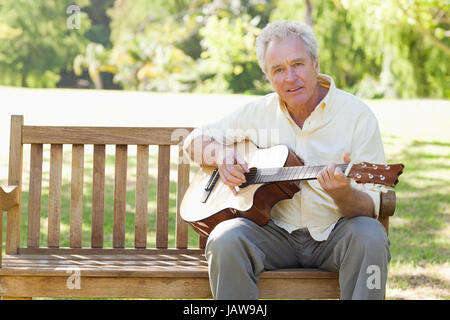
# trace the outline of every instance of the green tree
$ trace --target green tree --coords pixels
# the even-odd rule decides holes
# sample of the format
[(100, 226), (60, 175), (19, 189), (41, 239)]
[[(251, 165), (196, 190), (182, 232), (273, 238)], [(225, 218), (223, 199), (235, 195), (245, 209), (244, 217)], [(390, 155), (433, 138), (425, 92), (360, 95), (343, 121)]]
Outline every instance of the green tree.
[(394, 88), (392, 96), (405, 97), (427, 96), (436, 98), (443, 97), (450, 97), (450, 66), (448, 62), (450, 53), (449, 28), (449, 22), (450, 3), (446, 0), (406, 0), (384, 1), (371, 0), (367, 1), (354, 0), (340, 2), (348, 12), (352, 20), (353, 32), (355, 36), (355, 43), (366, 48), (366, 54), (369, 58), (373, 58), (381, 68), (379, 80), (384, 88)]
[(198, 86), (197, 90), (205, 92), (244, 92), (255, 88), (254, 81), (256, 77), (262, 78), (262, 73), (259, 69), (257, 62), (254, 45), (256, 37), (259, 33), (260, 29), (256, 27), (257, 19), (253, 20), (247, 15), (237, 18), (232, 21), (227, 17), (220, 19), (215, 16), (210, 17), (205, 27), (200, 30), (200, 34), (203, 40), (202, 45), (204, 49), (198, 62), (198, 69), (201, 75), (206, 79)]
[[(90, 28), (90, 21), (85, 13), (80, 12), (80, 29), (68, 29), (67, 20), (70, 15), (66, 13), (67, 8), (74, 3), (69, 0), (30, 1), (24, 0), (3, 0), (0, 4), (0, 84), (9, 85), (17, 85), (33, 87), (54, 87), (58, 81), (60, 70), (64, 68), (72, 69), (73, 58), (81, 51), (88, 41), (84, 38), (84, 32)], [(81, 6), (89, 4), (87, 0), (76, 1)]]
[[(189, 1), (185, 0), (151, 1), (142, 0), (124, 1), (117, 2), (109, 13), (112, 18), (111, 29), (112, 27), (111, 39), (114, 45), (112, 57), (118, 71), (114, 78), (128, 88), (137, 88), (147, 90), (175, 90), (192, 91), (241, 92), (247, 90), (254, 90), (254, 80), (262, 75), (257, 66), (254, 53), (250, 53), (251, 59), (239, 58), (239, 54), (232, 47), (249, 37), (254, 39), (252, 29), (246, 30), (250, 21), (258, 21), (261, 25), (267, 23), (274, 1), (268, 0), (254, 1), (240, 0), (234, 1), (200, 0)], [(213, 21), (222, 21), (229, 29), (225, 31), (229, 34), (236, 33), (234, 37), (235, 43), (225, 42), (218, 48), (219, 43), (211, 38), (216, 30)], [(218, 55), (212, 52), (214, 46), (223, 52)], [(232, 59), (223, 59), (223, 54), (232, 54)], [(170, 76), (171, 70), (176, 70), (174, 77)], [(165, 59), (161, 59), (161, 52), (164, 52)], [(246, 48), (241, 57), (249, 52)], [(258, 28), (255, 24), (252, 28)], [(249, 31), (249, 36), (245, 35)]]
[(195, 27), (195, 19), (190, 17), (196, 10), (201, 1), (171, 0), (166, 1), (160, 0), (150, 1), (144, 0), (128, 1), (130, 0), (116, 1), (114, 7), (108, 12), (112, 19), (111, 26), (111, 39), (113, 46), (111, 53), (111, 60), (117, 70), (114, 79), (128, 89), (163, 91), (189, 91), (196, 75), (193, 69), (193, 59), (177, 46), (188, 38)]

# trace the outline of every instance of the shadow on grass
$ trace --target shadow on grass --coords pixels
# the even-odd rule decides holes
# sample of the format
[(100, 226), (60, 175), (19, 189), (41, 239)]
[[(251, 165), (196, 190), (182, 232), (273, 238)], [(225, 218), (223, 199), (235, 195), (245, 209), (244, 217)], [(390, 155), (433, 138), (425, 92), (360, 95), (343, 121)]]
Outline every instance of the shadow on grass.
[[(392, 262), (428, 263), (443, 263), (448, 262), (449, 251), (448, 242), (448, 227), (450, 220), (449, 210), (450, 204), (449, 192), (450, 188), (449, 178), (450, 166), (448, 159), (450, 143), (435, 141), (423, 141), (413, 140), (409, 144), (401, 146), (400, 151), (392, 155), (395, 160), (405, 164), (404, 174), (400, 178), (400, 183), (396, 186), (397, 204), (395, 215), (391, 220), (390, 231)], [(401, 140), (397, 140), (397, 147)], [(395, 140), (395, 137), (388, 137)]]

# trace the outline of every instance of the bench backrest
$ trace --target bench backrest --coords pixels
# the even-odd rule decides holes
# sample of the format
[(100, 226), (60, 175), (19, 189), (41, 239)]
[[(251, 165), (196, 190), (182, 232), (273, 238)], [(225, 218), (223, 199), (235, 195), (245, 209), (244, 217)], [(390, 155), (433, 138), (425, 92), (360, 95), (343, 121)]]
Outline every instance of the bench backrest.
[[(148, 210), (149, 196), (149, 182), (152, 178), (149, 174), (149, 162), (149, 151), (154, 145), (157, 152), (157, 176), (155, 181), (156, 195), (155, 230), (154, 248), (165, 249), (169, 248), (169, 220), (175, 221), (175, 248), (182, 249), (188, 248), (188, 224), (181, 220), (179, 213), (180, 202), (189, 183), (190, 164), (182, 158), (181, 145), (182, 139), (194, 128), (120, 127), (85, 127), (25, 126), (23, 116), (12, 115), (11, 119), (9, 173), (8, 181), (9, 185), (19, 185), (22, 189), (23, 172), (24, 145), (30, 145), (28, 208), (23, 211), (28, 212), (27, 248), (60, 248), (62, 214), (70, 216), (70, 233), (69, 248), (81, 248), (86, 245), (86, 234), (91, 233), (89, 248), (104, 248), (105, 238), (112, 239), (112, 249), (125, 249), (127, 211), (134, 214), (134, 249), (148, 249), (149, 214)], [(15, 254), (20, 250), (20, 207), (7, 213), (6, 253)], [(111, 231), (105, 230), (105, 196), (106, 182), (110, 180), (105, 172), (110, 159), (114, 159), (113, 189), (113, 226)], [(69, 208), (62, 206), (63, 172), (67, 172), (64, 167), (63, 156), (63, 147), (71, 150), (70, 181), (70, 203)], [(169, 178), (171, 167), (171, 148), (178, 147), (178, 162), (174, 165), (176, 172), (176, 199), (176, 210), (170, 206), (171, 183)], [(92, 167), (85, 167), (85, 152), (87, 144), (93, 146)], [(43, 193), (43, 168), (44, 160), (48, 160), (48, 192)], [(47, 228), (41, 224), (43, 200), (48, 198)], [(135, 159), (135, 184), (131, 185), (128, 175), (130, 159)], [(127, 196), (130, 197), (130, 189), (135, 190), (134, 194), (135, 208), (127, 208)], [(87, 172), (92, 173), (92, 191), (85, 188)], [(108, 157), (106, 151), (108, 145), (115, 147), (114, 157)], [(90, 223), (83, 220), (83, 213), (90, 206)], [(136, 157), (128, 157), (129, 146), (136, 146)], [(47, 231), (46, 243), (41, 242), (41, 233)], [(200, 248), (204, 248), (205, 239), (200, 237), (198, 243)], [(170, 210), (176, 211), (176, 218), (169, 219)]]

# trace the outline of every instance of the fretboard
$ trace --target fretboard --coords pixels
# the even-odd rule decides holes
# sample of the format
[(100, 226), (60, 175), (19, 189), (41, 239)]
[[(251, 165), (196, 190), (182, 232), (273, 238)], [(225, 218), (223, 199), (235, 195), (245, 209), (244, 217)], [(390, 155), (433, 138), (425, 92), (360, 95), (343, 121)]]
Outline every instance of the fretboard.
[[(255, 184), (277, 182), (286, 181), (307, 180), (316, 179), (319, 173), (325, 166), (323, 165), (317, 166), (298, 166), (290, 167), (268, 168), (258, 168), (256, 171), (251, 169), (250, 173), (245, 174), (247, 182), (246, 184)], [(340, 167), (344, 173), (348, 165), (349, 164), (337, 164), (336, 166)]]

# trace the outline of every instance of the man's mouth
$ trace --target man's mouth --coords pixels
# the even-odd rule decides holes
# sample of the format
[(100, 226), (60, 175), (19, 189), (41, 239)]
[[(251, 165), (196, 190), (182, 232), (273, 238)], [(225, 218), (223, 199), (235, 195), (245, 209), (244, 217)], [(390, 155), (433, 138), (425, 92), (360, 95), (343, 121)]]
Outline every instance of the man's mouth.
[(288, 89), (287, 92), (292, 93), (294, 93), (299, 91), (304, 87), (300, 86), (299, 87), (291, 88), (293, 89)]

